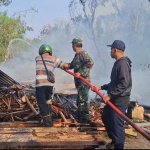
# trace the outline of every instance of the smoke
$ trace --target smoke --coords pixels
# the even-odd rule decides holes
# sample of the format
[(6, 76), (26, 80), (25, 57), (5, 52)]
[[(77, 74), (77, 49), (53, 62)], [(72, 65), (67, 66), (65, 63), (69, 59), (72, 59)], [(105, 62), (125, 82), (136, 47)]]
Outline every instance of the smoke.
[[(99, 15), (99, 18), (96, 20), (101, 20), (98, 25), (94, 27), (96, 33), (98, 34), (96, 40), (98, 47), (99, 52), (101, 52), (101, 56), (98, 52), (96, 48), (93, 40), (89, 31), (91, 30), (86, 21), (80, 21), (85, 18), (81, 17), (78, 21), (76, 17), (76, 23), (59, 21), (61, 22), (56, 22), (57, 28), (55, 26), (50, 28), (50, 33), (42, 37), (41, 41), (33, 44), (34, 48), (27, 44), (28, 46), (28, 51), (20, 52), (14, 59), (8, 60), (5, 64), (1, 65), (1, 70), (3, 71), (17, 81), (20, 82), (27, 80), (35, 81), (35, 58), (38, 54), (38, 49), (41, 44), (50, 44), (53, 50), (53, 55), (57, 57), (61, 60), (67, 62), (71, 62), (75, 54), (72, 48), (71, 42), (74, 37), (80, 37), (83, 41), (83, 49), (87, 51), (93, 60), (95, 64), (91, 70), (91, 80), (92, 84), (97, 85), (102, 85), (110, 82), (110, 74), (115, 60), (110, 57), (110, 48), (105, 45), (110, 44), (116, 39), (124, 41), (126, 45), (125, 55), (131, 59), (132, 63), (132, 74), (133, 86), (131, 96), (131, 100), (137, 100), (141, 104), (145, 104), (149, 105), (150, 101), (149, 97), (150, 93), (150, 87), (149, 85), (150, 81), (149, 74), (149, 70), (148, 65), (144, 72), (142, 64), (149, 64), (149, 54), (148, 43), (146, 46), (142, 41), (148, 42), (149, 38), (145, 37), (141, 39), (141, 34), (146, 34), (147, 29), (141, 32), (136, 32), (135, 36), (130, 37), (131, 32), (126, 25), (122, 26), (123, 22), (120, 21), (127, 21), (125, 20), (121, 20), (116, 23), (114, 16), (118, 15), (109, 14), (105, 15)], [(59, 83), (65, 83), (74, 84), (73, 77), (68, 74), (61, 69), (55, 68), (56, 82)], [(90, 91), (90, 98), (93, 98), (96, 94)], [(104, 94), (107, 93), (104, 91), (100, 91)], [(138, 36), (140, 38), (134, 38)], [(148, 16), (144, 16), (145, 18)]]

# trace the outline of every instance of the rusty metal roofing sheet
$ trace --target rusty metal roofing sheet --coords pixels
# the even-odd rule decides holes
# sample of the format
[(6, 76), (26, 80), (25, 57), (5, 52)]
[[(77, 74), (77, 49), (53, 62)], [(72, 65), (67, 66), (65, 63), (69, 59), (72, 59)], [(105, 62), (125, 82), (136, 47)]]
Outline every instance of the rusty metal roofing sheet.
[(3, 86), (7, 87), (11, 86), (15, 84), (20, 84), (2, 71), (0, 69), (0, 87), (4, 87)]

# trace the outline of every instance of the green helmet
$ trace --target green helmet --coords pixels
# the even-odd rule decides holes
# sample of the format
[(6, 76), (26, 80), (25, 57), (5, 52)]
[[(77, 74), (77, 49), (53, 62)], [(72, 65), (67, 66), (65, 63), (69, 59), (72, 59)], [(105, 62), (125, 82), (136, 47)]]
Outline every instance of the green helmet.
[(72, 41), (73, 45), (75, 43), (82, 44), (82, 40), (79, 38), (74, 38)]
[(40, 49), (39, 47), (39, 55), (41, 55), (47, 52), (51, 54), (52, 54), (52, 49), (50, 45), (42, 44), (44, 45), (41, 45)]

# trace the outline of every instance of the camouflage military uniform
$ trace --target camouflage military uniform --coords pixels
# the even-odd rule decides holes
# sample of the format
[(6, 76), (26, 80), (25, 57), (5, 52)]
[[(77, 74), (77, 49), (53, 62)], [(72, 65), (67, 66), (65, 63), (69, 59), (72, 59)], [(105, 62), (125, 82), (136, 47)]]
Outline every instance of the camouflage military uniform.
[[(74, 73), (75, 73), (79, 72), (83, 78), (84, 77), (86, 80), (90, 81), (90, 70), (94, 64), (92, 60), (86, 51), (85, 51), (81, 49), (79, 52), (80, 53), (76, 53), (71, 63), (69, 63), (69, 69), (74, 69)], [(87, 101), (88, 101), (89, 86), (84, 83), (83, 81), (78, 78), (74, 78), (76, 89), (77, 87), (78, 95), (77, 100), (78, 112), (78, 116), (80, 121), (82, 122), (87, 121), (89, 117)]]

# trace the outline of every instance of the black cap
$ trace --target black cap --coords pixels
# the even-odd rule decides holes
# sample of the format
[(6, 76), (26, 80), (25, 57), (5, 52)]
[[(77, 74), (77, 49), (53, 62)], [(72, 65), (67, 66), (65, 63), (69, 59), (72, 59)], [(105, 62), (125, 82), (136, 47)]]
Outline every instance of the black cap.
[(124, 42), (119, 40), (115, 40), (111, 45), (106, 45), (113, 48), (116, 48), (120, 50), (125, 51), (125, 46)]

